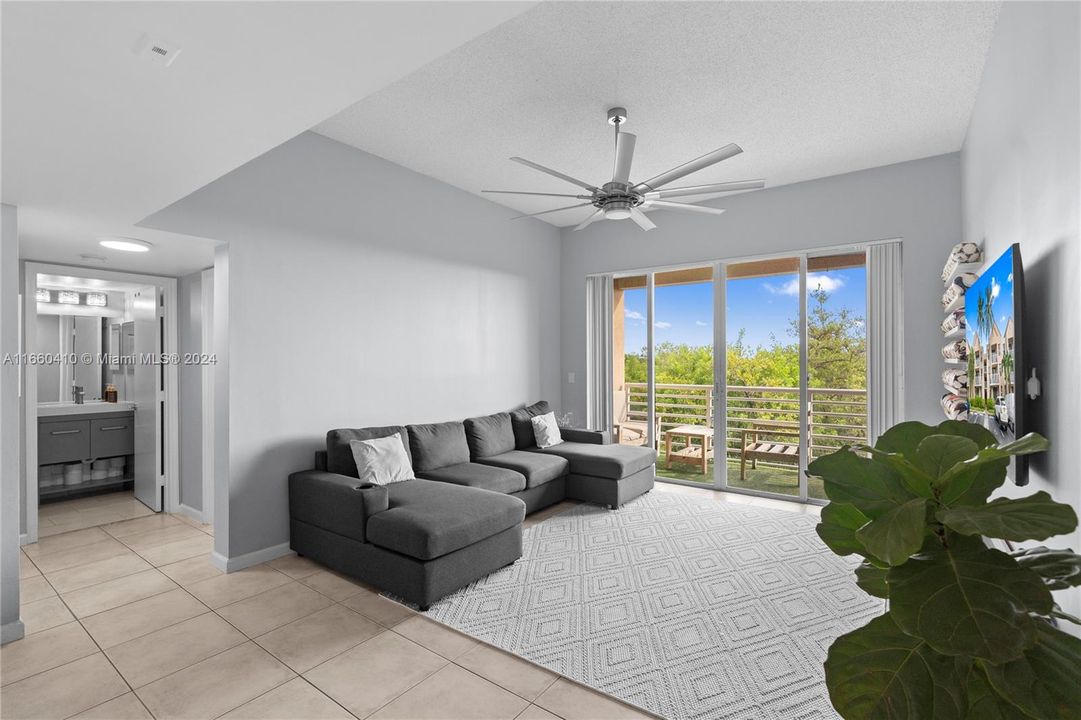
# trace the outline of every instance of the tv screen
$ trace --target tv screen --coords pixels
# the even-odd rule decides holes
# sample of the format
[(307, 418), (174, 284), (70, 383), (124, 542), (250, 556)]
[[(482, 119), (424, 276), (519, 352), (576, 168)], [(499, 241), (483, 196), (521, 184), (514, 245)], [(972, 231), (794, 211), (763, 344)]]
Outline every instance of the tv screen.
[[(1024, 393), (1025, 373), (1022, 350), (1023, 300), (1023, 280), (1019, 246), (1015, 243), (986, 268), (965, 294), (965, 317), (967, 346), (969, 421), (979, 424), (991, 431), (1000, 442), (1010, 442), (1025, 433)], [(1022, 485), (1027, 482), (1025, 458), (1019, 458), (1011, 464), (1011, 476), (1016, 484)]]

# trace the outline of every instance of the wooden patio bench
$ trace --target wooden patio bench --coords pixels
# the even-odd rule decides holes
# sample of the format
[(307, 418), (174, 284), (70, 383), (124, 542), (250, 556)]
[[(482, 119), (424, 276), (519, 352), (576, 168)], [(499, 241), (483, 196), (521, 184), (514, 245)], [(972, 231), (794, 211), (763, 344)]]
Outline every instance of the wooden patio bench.
[[(742, 437), (740, 459), (740, 478), (741, 482), (745, 481), (745, 475), (747, 460), (751, 462), (752, 469), (757, 469), (757, 460), (799, 464), (799, 439), (800, 433), (796, 431), (780, 429), (776, 426), (766, 425), (753, 425), (752, 427), (741, 429)], [(776, 438), (795, 438), (795, 443), (771, 440), (762, 442), (759, 438), (760, 435)]]

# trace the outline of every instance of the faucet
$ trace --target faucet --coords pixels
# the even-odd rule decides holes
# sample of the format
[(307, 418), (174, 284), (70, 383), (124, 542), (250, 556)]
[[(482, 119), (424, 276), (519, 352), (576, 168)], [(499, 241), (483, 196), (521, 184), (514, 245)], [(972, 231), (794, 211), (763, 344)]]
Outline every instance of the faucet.
[(85, 390), (83, 386), (73, 385), (72, 390), (72, 394), (74, 403), (78, 405), (84, 404), (85, 396)]

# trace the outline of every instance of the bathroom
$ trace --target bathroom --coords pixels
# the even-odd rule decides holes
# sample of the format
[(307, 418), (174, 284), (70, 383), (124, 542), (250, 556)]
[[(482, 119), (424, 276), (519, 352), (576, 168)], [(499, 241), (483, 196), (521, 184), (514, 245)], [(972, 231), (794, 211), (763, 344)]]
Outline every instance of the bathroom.
[(154, 361), (159, 353), (162, 325), (158, 287), (131, 282), (38, 272), (34, 298), (36, 313), (37, 467), (38, 535), (43, 536), (124, 520), (153, 513), (161, 508), (159, 481), (161, 433), (157, 429), (161, 411), (159, 395), (163, 389), (164, 366)]

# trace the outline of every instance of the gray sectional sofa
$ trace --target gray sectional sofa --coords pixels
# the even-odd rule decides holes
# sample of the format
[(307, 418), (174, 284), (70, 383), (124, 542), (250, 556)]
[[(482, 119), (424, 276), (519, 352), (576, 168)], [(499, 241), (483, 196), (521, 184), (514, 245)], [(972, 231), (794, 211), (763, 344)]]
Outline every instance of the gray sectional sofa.
[[(547, 403), (541, 402), (510, 412), (446, 423), (331, 430), (327, 435), (327, 450), (316, 453), (316, 468), (289, 476), (289, 497), (292, 549), (325, 565), (401, 597), (426, 609), (432, 602), (520, 558), (522, 551), (522, 525), (525, 515), (568, 498), (617, 507), (653, 488), (656, 456), (649, 448), (612, 444), (608, 432), (562, 428), (563, 443), (544, 449), (535, 446), (531, 418), (549, 412)], [(399, 436), (413, 465), (415, 479), (383, 486), (360, 485), (350, 441)]]

